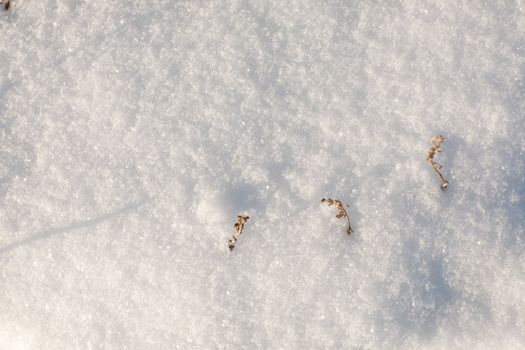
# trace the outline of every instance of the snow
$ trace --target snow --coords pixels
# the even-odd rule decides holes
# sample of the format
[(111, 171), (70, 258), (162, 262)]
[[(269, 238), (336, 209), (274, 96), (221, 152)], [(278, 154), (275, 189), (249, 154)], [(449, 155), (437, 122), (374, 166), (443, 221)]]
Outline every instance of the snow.
[[(519, 349), (525, 347), (525, 82), (525, 6), (519, 1), (393, 1), (163, 0), (148, 2), (63, 0), (11, 0), (11, 10), (0, 15), (0, 349)], [(450, 186), (443, 193), (439, 180), (425, 158), (434, 134), (446, 137), (439, 159)], [(320, 199), (331, 197), (347, 202), (354, 233), (347, 237), (333, 207), (320, 206)], [(238, 213), (251, 216), (232, 253), (228, 245)]]

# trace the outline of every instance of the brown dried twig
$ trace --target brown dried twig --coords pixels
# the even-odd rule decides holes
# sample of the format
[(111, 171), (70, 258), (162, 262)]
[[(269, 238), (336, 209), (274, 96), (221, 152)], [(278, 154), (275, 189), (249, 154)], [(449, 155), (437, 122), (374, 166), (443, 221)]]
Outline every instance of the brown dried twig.
[(349, 217), (345, 208), (350, 206), (344, 204), (339, 200), (334, 200), (330, 198), (326, 199), (322, 198), (321, 203), (325, 203), (325, 202), (330, 206), (335, 205), (339, 211), (337, 215), (335, 216), (338, 218), (345, 218), (346, 221), (348, 226), (346, 231), (348, 235), (352, 234), (353, 231), (351, 225)]
[(234, 227), (236, 230), (235, 234), (230, 238), (229, 242), (229, 246), (230, 252), (234, 247), (238, 237), (242, 234), (244, 227), (245, 224), (249, 218), (249, 216), (246, 216), (238, 215), (237, 223), (234, 224)]
[(4, 6), (4, 10), (9, 10), (10, 6), (10, 1), (12, 0), (0, 0), (0, 5), (3, 5)]
[(433, 160), (435, 155), (442, 152), (441, 146), (444, 142), (445, 138), (441, 134), (432, 138), (432, 146), (427, 154), (427, 159), (430, 163), (433, 168), (437, 173), (442, 183), (441, 185), (441, 189), (444, 190), (448, 187), (448, 181), (444, 177), (440, 170), (443, 166), (439, 163)]

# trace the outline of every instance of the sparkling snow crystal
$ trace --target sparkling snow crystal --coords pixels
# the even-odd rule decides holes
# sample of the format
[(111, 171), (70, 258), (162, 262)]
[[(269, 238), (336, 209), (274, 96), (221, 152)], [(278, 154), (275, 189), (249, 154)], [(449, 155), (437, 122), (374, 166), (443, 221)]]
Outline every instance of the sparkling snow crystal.
[[(525, 8), (520, 1), (186, 0), (134, 1), (11, 0), (9, 10), (0, 12), (0, 350), (118, 349), (525, 349)], [(425, 155), (432, 135), (445, 136), (444, 150), (438, 157), (450, 186), (442, 192)], [(353, 233), (349, 236), (331, 208), (319, 205), (319, 198), (338, 198), (349, 205)], [(251, 217), (233, 252), (227, 248), (236, 216), (245, 212)]]

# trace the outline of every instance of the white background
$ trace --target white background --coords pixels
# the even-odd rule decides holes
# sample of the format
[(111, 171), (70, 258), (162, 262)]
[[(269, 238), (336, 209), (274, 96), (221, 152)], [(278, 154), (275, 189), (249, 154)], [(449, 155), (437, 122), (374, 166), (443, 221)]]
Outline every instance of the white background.
[[(232, 0), (152, 1), (12, 0), (10, 12), (0, 11), (0, 349), (525, 349), (525, 4), (521, 1), (464, 1)], [(444, 152), (437, 158), (451, 186), (444, 193), (439, 188), (439, 180), (425, 159), (432, 135), (445, 135)], [(319, 205), (322, 197), (336, 197), (348, 204), (355, 234), (347, 237), (334, 209)], [(233, 253), (226, 247), (238, 213), (251, 216)]]

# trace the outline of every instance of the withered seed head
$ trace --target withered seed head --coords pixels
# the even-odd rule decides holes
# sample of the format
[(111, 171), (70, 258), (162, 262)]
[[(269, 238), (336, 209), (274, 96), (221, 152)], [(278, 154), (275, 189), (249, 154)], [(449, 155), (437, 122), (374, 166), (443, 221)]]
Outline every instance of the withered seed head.
[(438, 135), (432, 138), (432, 146), (430, 150), (428, 151), (427, 156), (427, 160), (432, 160), (434, 156), (438, 153), (442, 152), (441, 146), (444, 142), (445, 138), (441, 135)]
[(324, 199), (321, 199), (321, 203), (327, 202), (328, 206), (330, 206), (335, 205), (338, 210), (338, 212), (336, 216), (336, 218), (345, 218), (346, 221), (348, 226), (346, 230), (347, 234), (349, 235), (353, 232), (350, 221), (349, 217), (345, 208), (345, 206), (348, 207), (350, 206), (344, 204), (339, 200), (334, 200), (330, 198), (326, 199), (322, 198)]
[(445, 142), (444, 136), (440, 135), (432, 137), (432, 146), (427, 153), (427, 161), (429, 161), (431, 165), (438, 175), (442, 183), (441, 185), (441, 189), (444, 190), (448, 187), (448, 182), (440, 171), (444, 167), (439, 163), (433, 160), (437, 153), (442, 153), (441, 145)]
[(245, 223), (246, 223), (249, 218), (249, 216), (238, 215), (237, 219), (238, 217), (237, 223), (233, 224), (236, 231), (233, 236), (229, 239), (229, 246), (230, 252), (235, 246), (235, 244), (237, 240), (237, 237), (241, 235), (243, 231)]

